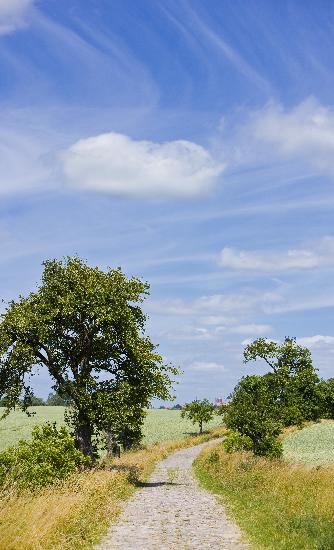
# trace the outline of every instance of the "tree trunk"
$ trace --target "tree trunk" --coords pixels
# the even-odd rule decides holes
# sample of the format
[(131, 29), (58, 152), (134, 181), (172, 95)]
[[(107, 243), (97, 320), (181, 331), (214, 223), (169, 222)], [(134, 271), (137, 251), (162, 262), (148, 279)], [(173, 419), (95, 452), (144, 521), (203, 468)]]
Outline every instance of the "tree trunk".
[(257, 438), (253, 439), (253, 454), (256, 455), (257, 455), (258, 451), (259, 442)]
[(203, 423), (201, 420), (199, 423), (200, 432), (199, 430), (200, 435), (201, 434), (203, 433)]
[(120, 447), (116, 441), (114, 433), (111, 431), (107, 431), (105, 432), (106, 442), (107, 456), (110, 457), (120, 457)]
[(95, 459), (94, 451), (92, 443), (92, 430), (91, 426), (87, 423), (82, 423), (76, 427), (75, 432), (75, 436), (79, 449), (84, 456), (89, 456), (92, 460), (96, 460)]

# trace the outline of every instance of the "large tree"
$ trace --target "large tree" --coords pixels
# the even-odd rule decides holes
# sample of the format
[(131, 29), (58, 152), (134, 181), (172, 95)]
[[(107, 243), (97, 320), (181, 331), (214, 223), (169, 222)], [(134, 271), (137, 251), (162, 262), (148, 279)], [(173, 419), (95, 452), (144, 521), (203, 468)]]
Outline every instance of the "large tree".
[(83, 454), (93, 456), (92, 438), (94, 431), (105, 430), (112, 431), (117, 410), (118, 428), (125, 428), (127, 416), (132, 419), (130, 428), (134, 429), (133, 412), (143, 410), (153, 397), (169, 399), (171, 389), (171, 375), (177, 373), (176, 369), (166, 365), (145, 333), (145, 317), (140, 304), (148, 293), (149, 285), (137, 278), (127, 278), (120, 269), (110, 269), (103, 271), (96, 267), (91, 267), (77, 257), (69, 258), (63, 261), (54, 260), (44, 262), (44, 270), (41, 284), (36, 291), (9, 303), (0, 323), (0, 397), (6, 397), (7, 410), (20, 405), (25, 411), (31, 402), (30, 378), (38, 368), (46, 368), (54, 382), (54, 390), (61, 396), (70, 398), (72, 405), (71, 417), (78, 445)]
[(270, 341), (264, 338), (260, 338), (246, 346), (244, 353), (244, 362), (262, 360), (270, 367), (271, 371), (268, 375), (271, 379), (271, 390), (281, 407), (281, 416), (285, 425), (298, 424), (306, 420), (316, 420), (321, 413), (321, 404), (317, 387), (319, 383), (319, 378), (313, 365), (311, 353), (307, 348), (298, 345), (295, 338), (286, 337), (282, 343)]

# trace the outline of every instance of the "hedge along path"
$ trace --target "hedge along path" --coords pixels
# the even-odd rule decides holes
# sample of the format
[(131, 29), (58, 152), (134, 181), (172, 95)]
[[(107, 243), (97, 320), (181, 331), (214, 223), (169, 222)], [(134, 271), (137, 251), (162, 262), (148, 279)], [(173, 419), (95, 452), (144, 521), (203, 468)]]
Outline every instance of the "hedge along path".
[(242, 539), (241, 531), (227, 516), (223, 506), (219, 504), (213, 495), (200, 488), (192, 475), (192, 464), (195, 458), (205, 446), (213, 444), (210, 442), (177, 451), (161, 462), (157, 467), (147, 483), (142, 484), (142, 486), (128, 502), (117, 523), (111, 526), (109, 533), (104, 541), (96, 550), (116, 550), (120, 549), (139, 550), (153, 550), (232, 549), (237, 550), (249, 547)]

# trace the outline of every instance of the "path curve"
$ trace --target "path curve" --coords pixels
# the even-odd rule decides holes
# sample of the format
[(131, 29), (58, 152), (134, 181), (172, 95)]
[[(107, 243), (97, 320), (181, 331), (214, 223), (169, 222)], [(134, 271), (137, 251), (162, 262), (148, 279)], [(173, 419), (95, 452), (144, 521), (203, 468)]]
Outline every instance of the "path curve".
[(219, 504), (213, 495), (200, 488), (192, 475), (192, 464), (195, 458), (205, 446), (213, 443), (211, 442), (180, 450), (174, 453), (160, 463), (147, 483), (130, 498), (117, 522), (113, 524), (106, 539), (96, 550), (192, 550), (233, 549), (237, 550), (247, 548), (246, 544), (242, 542), (241, 534), (238, 528), (227, 516), (223, 506)]

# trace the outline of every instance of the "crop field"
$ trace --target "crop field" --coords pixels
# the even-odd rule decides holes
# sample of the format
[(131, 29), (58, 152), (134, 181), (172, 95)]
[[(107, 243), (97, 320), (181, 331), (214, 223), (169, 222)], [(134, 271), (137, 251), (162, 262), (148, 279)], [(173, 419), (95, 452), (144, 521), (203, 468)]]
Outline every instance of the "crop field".
[(289, 434), (283, 441), (284, 451), (284, 457), (291, 462), (310, 464), (325, 464), (334, 462), (334, 421), (322, 421), (321, 423), (306, 427), (301, 430)]
[[(64, 414), (65, 408), (58, 406), (53, 407), (47, 406), (31, 408), (31, 411), (36, 413), (30, 417), (21, 411), (17, 411), (11, 412), (9, 416), (0, 421), (0, 450), (16, 444), (21, 439), (29, 439), (32, 429), (35, 425), (47, 422), (56, 422), (58, 426), (64, 423)], [(144, 430), (144, 438), (143, 442), (147, 444), (181, 438), (197, 431), (197, 427), (192, 424), (189, 420), (181, 418), (181, 414), (179, 410), (148, 409), (145, 421)], [(221, 416), (216, 416), (212, 421), (204, 426), (204, 429), (215, 427), (221, 424)], [(0, 413), (5, 410), (0, 408)]]

